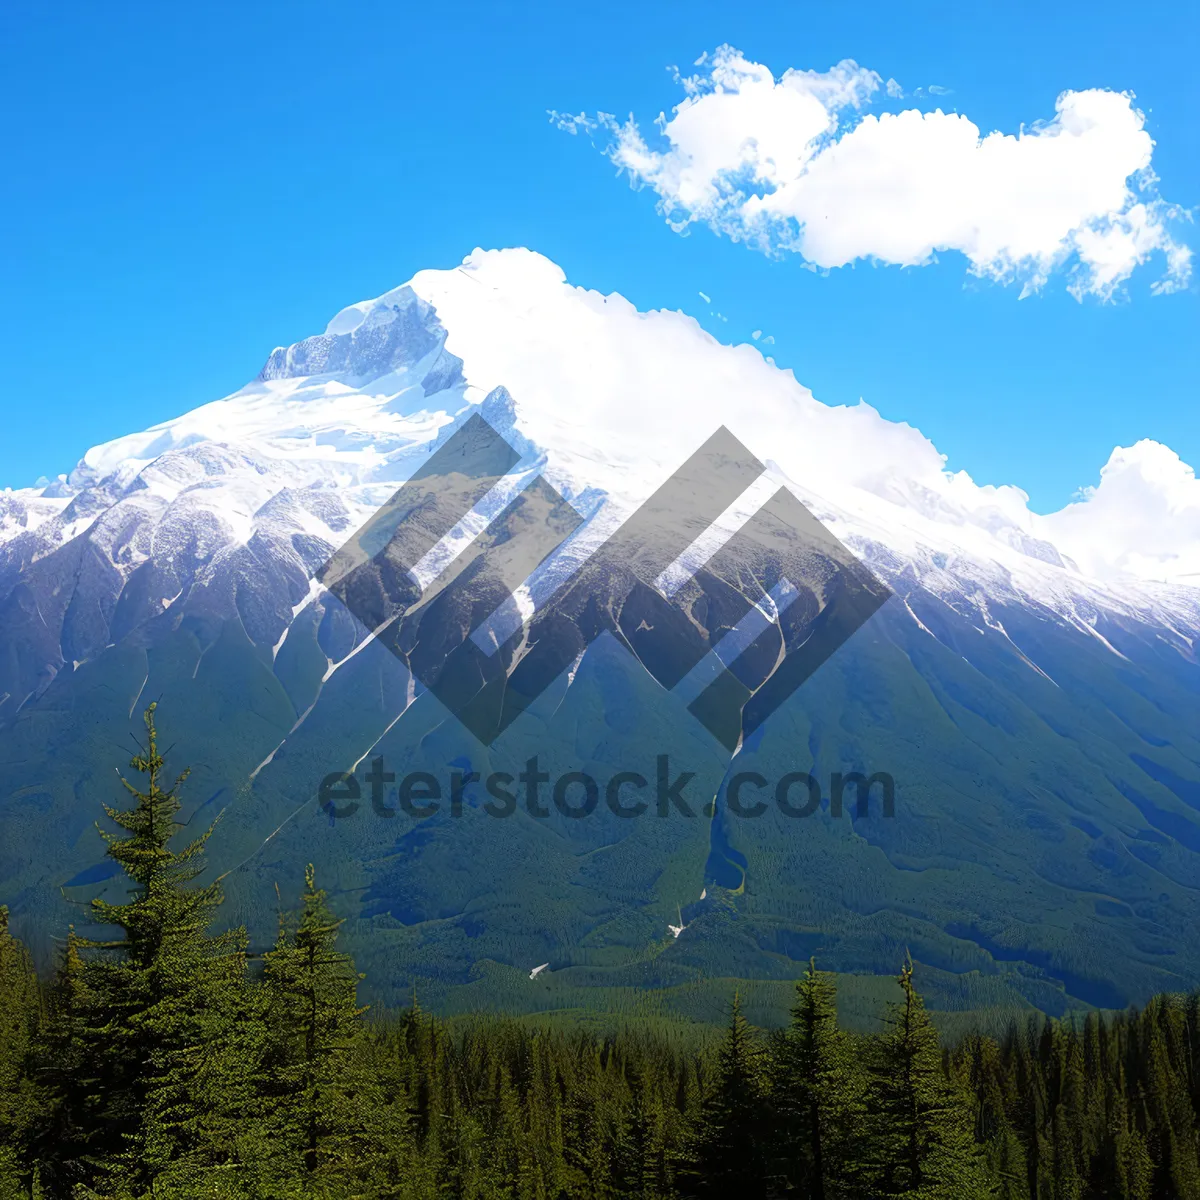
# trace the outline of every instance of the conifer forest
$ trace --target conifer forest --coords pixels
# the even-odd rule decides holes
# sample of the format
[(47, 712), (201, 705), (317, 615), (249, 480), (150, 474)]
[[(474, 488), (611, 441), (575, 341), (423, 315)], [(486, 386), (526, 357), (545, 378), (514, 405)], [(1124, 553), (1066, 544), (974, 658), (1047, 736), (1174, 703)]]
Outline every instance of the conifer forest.
[(753, 1028), (735, 991), (723, 1027), (685, 1038), (674, 1028), (581, 1032), (488, 1014), (442, 1020), (413, 1003), (403, 1011), (378, 1011), (359, 1002), (361, 977), (339, 943), (339, 918), (309, 867), (298, 911), (282, 912), (274, 948), (252, 956), (243, 929), (220, 931), (221, 883), (204, 881), (206, 832), (189, 840), (179, 821), (181, 778), (170, 778), (150, 707), (125, 806), (104, 808), (100, 836), (128, 882), (127, 901), (93, 900), (85, 935), (65, 930), (53, 977), (41, 978), (0, 911), (0, 1198), (348, 1198), (537, 1200), (802, 1197), (811, 1200), (905, 1197), (937, 1200), (1200, 1200), (1200, 995), (1161, 995), (1142, 1008), (1057, 1021), (1038, 1016), (996, 1037), (978, 1033), (944, 1041), (924, 1006), (912, 960), (902, 963), (878, 1033), (856, 1034), (838, 1026), (836, 977), (812, 963), (796, 985), (790, 1024), (774, 1032)]

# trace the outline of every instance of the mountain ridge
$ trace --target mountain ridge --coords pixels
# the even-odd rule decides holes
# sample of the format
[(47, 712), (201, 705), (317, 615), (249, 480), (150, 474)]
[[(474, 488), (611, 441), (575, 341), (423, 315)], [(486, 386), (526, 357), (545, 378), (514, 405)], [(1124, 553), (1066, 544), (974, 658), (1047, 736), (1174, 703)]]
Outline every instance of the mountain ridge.
[[(640, 314), (627, 301), (569, 287), (554, 265), (528, 251), (486, 252), (339, 312), (322, 333), (271, 353), (259, 378), (231, 396), (91, 450), (65, 482), (0, 495), (0, 867), (15, 920), (44, 951), (76, 894), (97, 881), (93, 824), (123, 731), (147, 697), (180, 706), (180, 754), (196, 765), (196, 814), (226, 813), (213, 844), (231, 891), (230, 913), (260, 934), (274, 884), (309, 856), (325, 862), (382, 986), (399, 993), (417, 977), (447, 1004), (465, 1003), (485, 976), (519, 1009), (531, 967), (550, 960), (559, 1003), (649, 985), (672, 995), (716, 974), (782, 979), (816, 946), (841, 970), (886, 971), (901, 943), (941, 974), (933, 996), (945, 1008), (985, 1003), (1116, 1004), (1199, 974), (1200, 748), (1195, 737), (1200, 590), (1108, 571), (1113, 564), (1163, 566), (1131, 542), (1095, 577), (1093, 542), (1030, 513), (1017, 489), (975, 487), (911, 427), (888, 423), (866, 405), (830, 410), (751, 346), (723, 347), (681, 313)], [(427, 580), (540, 472), (587, 520), (529, 581), (524, 602), (536, 605), (721, 423), (768, 464), (760, 490), (748, 492), (692, 554), (693, 570), (780, 485), (789, 487), (897, 596), (730, 760), (639, 662), (603, 638), (486, 754), (314, 578), (331, 553), (473, 413), (484, 415), (521, 456), (512, 471), (416, 570)], [(564, 769), (653, 772), (655, 755), (665, 750), (697, 772), (700, 795), (723, 800), (710, 823), (484, 822), (476, 795), (462, 820), (331, 822), (316, 803), (319, 779), (384, 754), (396, 770), (515, 764), (538, 752)], [(732, 822), (723, 804), (733, 762), (772, 777), (801, 765), (823, 779), (847, 770), (888, 770), (898, 780), (897, 820), (833, 819), (828, 800), (810, 825)]]

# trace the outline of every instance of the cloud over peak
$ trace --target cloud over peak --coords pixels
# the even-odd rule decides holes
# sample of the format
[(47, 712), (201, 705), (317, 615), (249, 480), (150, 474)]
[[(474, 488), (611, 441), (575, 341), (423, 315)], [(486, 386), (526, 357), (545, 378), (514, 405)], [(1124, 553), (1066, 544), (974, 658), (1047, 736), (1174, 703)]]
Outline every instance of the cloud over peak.
[(698, 61), (696, 74), (676, 77), (685, 94), (669, 115), (659, 115), (657, 136), (648, 136), (632, 117), (622, 124), (608, 114), (550, 117), (567, 132), (604, 132), (606, 152), (636, 185), (651, 186), (669, 223), (680, 233), (696, 222), (768, 253), (796, 252), (811, 268), (828, 269), (863, 259), (904, 266), (927, 265), (940, 250), (963, 253), (972, 274), (1001, 283), (1021, 283), (1023, 296), (1062, 271), (1072, 295), (1110, 299), (1138, 267), (1160, 254), (1166, 265), (1155, 291), (1177, 290), (1190, 278), (1191, 250), (1172, 235), (1170, 224), (1186, 214), (1159, 198), (1151, 165), (1154, 144), (1130, 94), (1101, 89), (1062, 92), (1052, 118), (1015, 134), (982, 131), (966, 115), (916, 109), (861, 115), (880, 91), (894, 100), (903, 94), (897, 83), (846, 59), (824, 72), (790, 69), (780, 76), (726, 45)]
[(1082, 489), (1077, 500), (1060, 511), (1039, 519), (1043, 533), (1070, 548), (1070, 552), (1085, 571), (1101, 579), (1126, 575), (1191, 582), (1200, 576), (1200, 483), (1193, 469), (1174, 450), (1156, 441), (1144, 439), (1129, 447), (1116, 447), (1101, 472), (1099, 485)]

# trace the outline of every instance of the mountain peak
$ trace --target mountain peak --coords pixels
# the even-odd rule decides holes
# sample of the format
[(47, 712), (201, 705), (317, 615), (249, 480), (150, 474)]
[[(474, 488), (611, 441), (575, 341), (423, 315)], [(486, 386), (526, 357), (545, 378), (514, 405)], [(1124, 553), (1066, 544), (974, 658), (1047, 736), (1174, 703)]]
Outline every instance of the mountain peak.
[(726, 426), (845, 539), (885, 546), (908, 560), (959, 556), (995, 564), (1036, 593), (1093, 587), (1093, 581), (1184, 579), (1200, 569), (1200, 483), (1171, 450), (1148, 442), (1115, 450), (1097, 485), (1060, 513), (1038, 516), (1019, 487), (978, 485), (964, 471), (951, 471), (932, 441), (908, 424), (885, 420), (871, 405), (828, 406), (751, 343), (724, 345), (681, 311), (641, 311), (619, 294), (605, 295), (569, 284), (561, 268), (537, 252), (518, 248), (474, 251), (457, 268), (425, 271), (382, 295), (340, 309), (322, 332), (272, 352), (257, 378), (233, 395), (89, 451), (69, 480), (71, 493), (111, 477), (125, 487), (158, 456), (208, 441), (239, 444), (258, 459), (281, 462), (304, 485), (319, 479), (357, 490), (351, 501), (365, 511), (381, 486), (406, 479), (437, 439), (502, 389), (507, 429), (564, 495), (601, 494), (620, 510), (637, 505), (720, 425)]

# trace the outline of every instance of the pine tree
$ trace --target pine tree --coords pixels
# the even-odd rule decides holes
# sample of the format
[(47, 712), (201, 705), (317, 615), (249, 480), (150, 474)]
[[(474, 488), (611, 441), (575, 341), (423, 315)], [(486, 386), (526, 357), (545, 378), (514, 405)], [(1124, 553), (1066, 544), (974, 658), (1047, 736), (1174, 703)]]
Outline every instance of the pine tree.
[(860, 1135), (863, 1116), (863, 1076), (857, 1068), (850, 1037), (838, 1027), (834, 976), (817, 970), (812, 959), (805, 975), (799, 980), (789, 1028), (780, 1040), (773, 1067), (772, 1099), (776, 1121), (775, 1167), (789, 1188), (813, 1200), (831, 1200), (856, 1194), (858, 1171), (853, 1145)]
[(351, 961), (336, 945), (341, 922), (329, 910), (325, 892), (316, 888), (314, 869), (308, 866), (299, 920), (282, 919), (276, 947), (265, 956), (263, 1007), (266, 1032), (260, 1087), (265, 1129), (274, 1146), (275, 1169), (333, 1186), (387, 1172), (381, 1093), (370, 1067), (362, 1017), (366, 1010), (357, 1003), (358, 976)]
[(54, 980), (47, 994), (47, 1015), (35, 1053), (37, 1076), (41, 1084), (44, 1102), (36, 1122), (32, 1153), (44, 1185), (52, 1195), (68, 1195), (90, 1175), (86, 1166), (95, 1136), (96, 1080), (85, 1071), (86, 1016), (89, 1006), (79, 939), (71, 926)]
[(1000, 1047), (990, 1038), (975, 1034), (967, 1037), (952, 1058), (961, 1085), (974, 1099), (973, 1120), (975, 1141), (984, 1147), (991, 1175), (996, 1183), (998, 1200), (1029, 1200), (1028, 1167), (1024, 1147), (1012, 1120), (1020, 1107), (1015, 1082), (1015, 1071), (1008, 1070)]
[(762, 1046), (743, 1015), (739, 994), (735, 993), (725, 1037), (719, 1051), (714, 1087), (703, 1106), (694, 1162), (692, 1187), (696, 1196), (725, 1198), (736, 1195), (747, 1200), (760, 1200), (768, 1195), (768, 1151), (771, 1116), (768, 1104), (766, 1067)]
[(569, 1195), (607, 1197), (612, 1194), (608, 1184), (612, 1174), (616, 1135), (612, 1125), (612, 1103), (607, 1093), (602, 1046), (581, 1038), (572, 1055), (565, 1107), (564, 1181)]
[(1154, 1168), (1142, 1135), (1132, 1124), (1126, 1096), (1124, 1069), (1121, 1064), (1108, 1119), (1108, 1134), (1093, 1183), (1093, 1190), (1113, 1200), (1151, 1200)]
[(614, 1183), (619, 1194), (635, 1200), (657, 1200), (674, 1195), (674, 1158), (679, 1134), (665, 1091), (664, 1065), (652, 1051), (640, 1047), (636, 1062), (626, 1069), (630, 1096), (622, 1114), (615, 1152)]
[(1027, 1190), (1032, 1200), (1053, 1200), (1053, 1147), (1049, 1140), (1050, 1102), (1047, 1093), (1046, 1081), (1038, 1051), (1046, 1024), (1045, 1019), (1037, 1015), (1031, 1017), (1023, 1031), (1014, 1030), (1010, 1036), (1008, 1056), (1017, 1098), (1014, 1117), (1014, 1125), (1024, 1146), (1027, 1168)]
[(1196, 1116), (1189, 1103), (1187, 1073), (1184, 1057), (1184, 1012), (1175, 997), (1159, 996), (1150, 1002), (1140, 1015), (1140, 1063), (1142, 1075), (1142, 1098), (1148, 1125), (1147, 1132), (1151, 1153), (1157, 1164), (1155, 1189), (1175, 1200), (1200, 1200), (1200, 1163), (1197, 1152)]
[(75, 1111), (66, 1119), (79, 1123), (84, 1155), (70, 1170), (98, 1186), (139, 1193), (171, 1178), (177, 1186), (201, 1186), (210, 1168), (224, 1172), (231, 1159), (229, 1135), (240, 1115), (228, 1108), (246, 1064), (236, 1045), (238, 1004), (245, 977), (245, 930), (213, 938), (207, 930), (223, 897), (218, 884), (194, 886), (204, 869), (203, 852), (213, 828), (178, 850), (171, 843), (181, 830), (179, 789), (188, 776), (186, 770), (168, 788), (164, 783), (153, 704), (145, 711), (146, 741), (129, 765), (146, 779), (142, 789), (121, 778), (135, 802), (131, 809), (104, 808), (118, 832), (100, 829), (107, 851), (131, 881), (130, 897), (124, 904), (96, 898), (91, 905), (94, 922), (116, 928), (122, 936), (103, 940), (72, 938), (63, 989), (69, 994), (62, 1016), (69, 1024), (65, 1041), (59, 1034), (60, 1049), (74, 1061), (79, 1080), (68, 1085)]
[(556, 1196), (565, 1180), (563, 1122), (556, 1067), (552, 1046), (544, 1033), (527, 1034), (528, 1077), (526, 1091), (526, 1100), (529, 1116), (528, 1124), (533, 1153), (538, 1167), (539, 1187), (544, 1194)]
[(1083, 1056), (1078, 1037), (1071, 1026), (1048, 1021), (1043, 1032), (1041, 1054), (1049, 1101), (1050, 1116), (1048, 1133), (1052, 1149), (1054, 1187), (1052, 1200), (1081, 1200), (1087, 1157), (1083, 1121), (1086, 1107)]
[(24, 1161), (41, 1099), (33, 1082), (33, 1054), (41, 1013), (40, 989), (26, 948), (9, 933), (8, 908), (0, 905), (0, 1200), (27, 1193), (27, 1174)]
[(970, 1107), (964, 1094), (946, 1074), (937, 1035), (913, 982), (913, 964), (909, 957), (898, 979), (903, 993), (902, 1002), (891, 1004), (887, 1020), (891, 1030), (878, 1040), (871, 1069), (871, 1168), (873, 1193), (883, 1196), (910, 1196), (928, 1200), (976, 1200), (996, 1194), (979, 1149), (974, 1140)]

